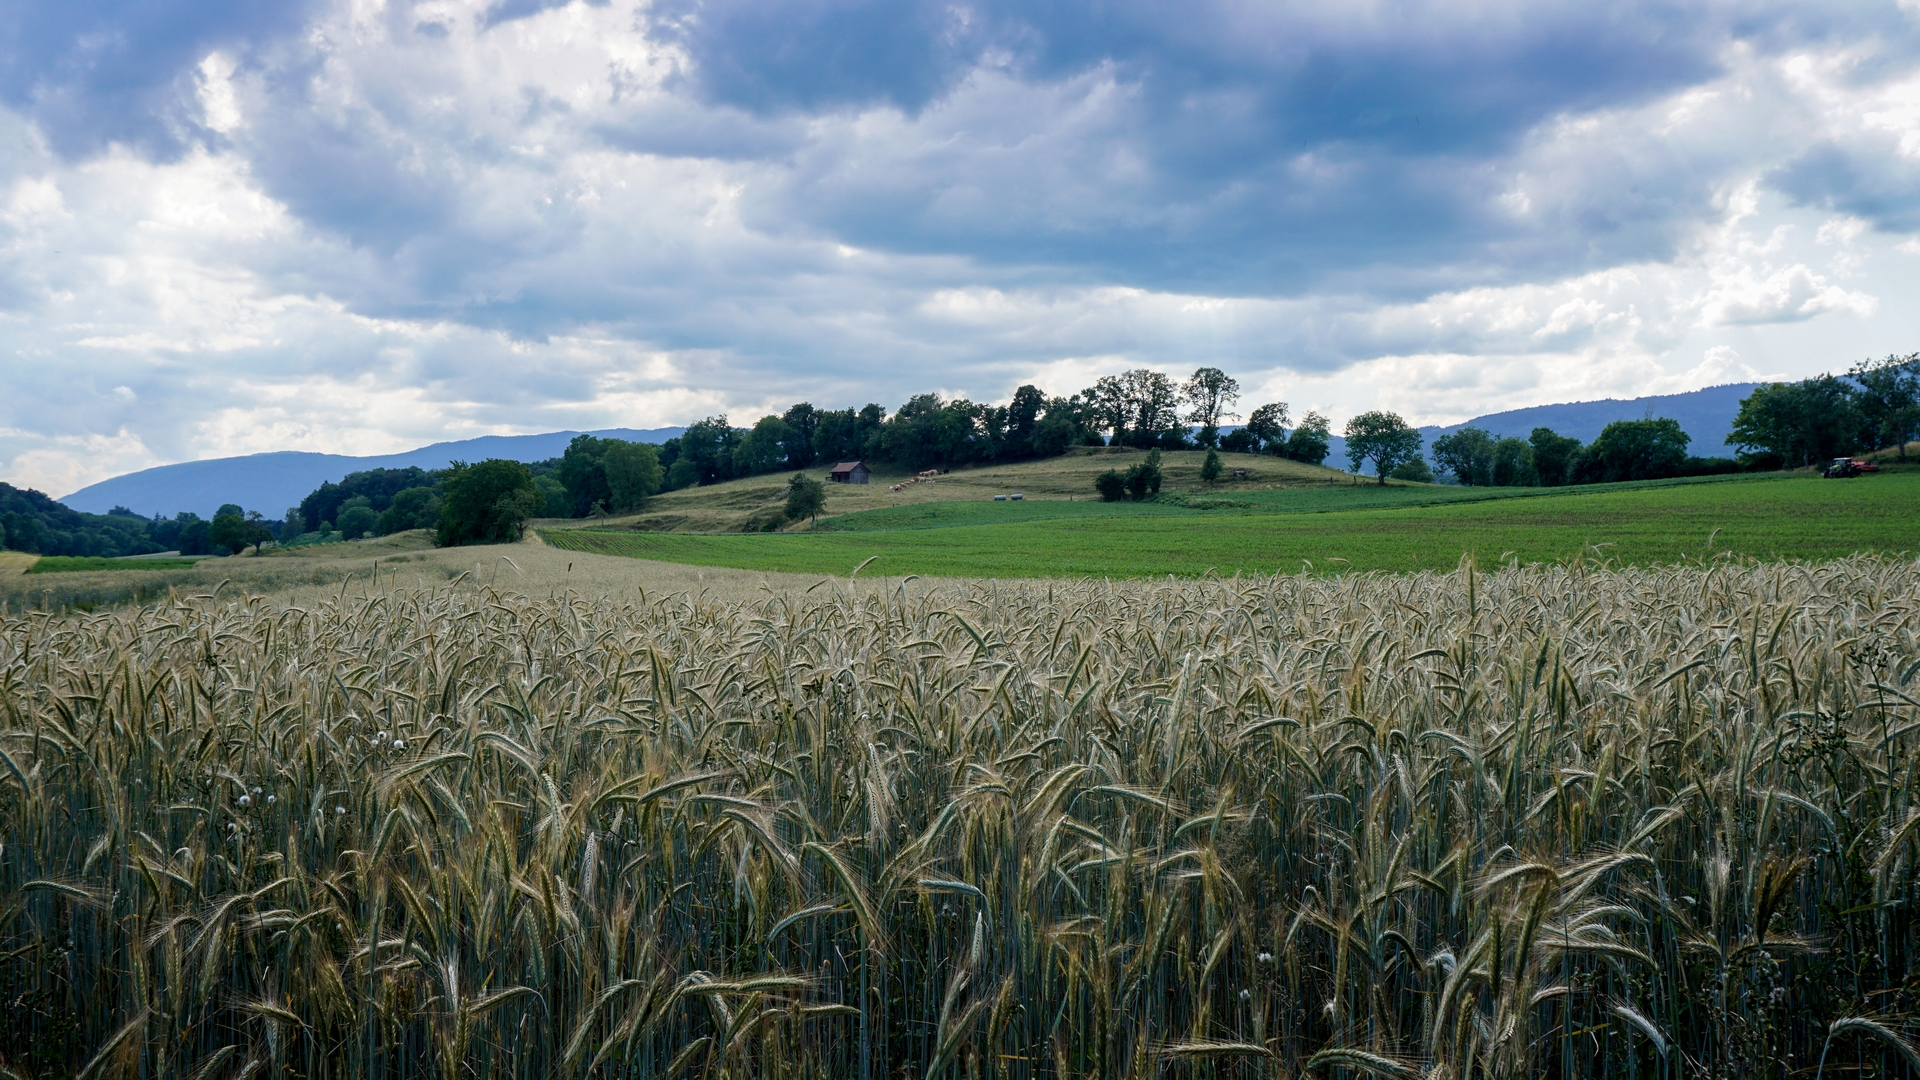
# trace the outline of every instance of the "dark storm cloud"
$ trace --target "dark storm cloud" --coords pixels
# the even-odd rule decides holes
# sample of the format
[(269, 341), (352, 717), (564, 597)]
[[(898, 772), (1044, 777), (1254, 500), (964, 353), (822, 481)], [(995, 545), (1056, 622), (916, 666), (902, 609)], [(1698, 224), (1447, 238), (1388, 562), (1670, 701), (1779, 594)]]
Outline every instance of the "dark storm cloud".
[(1866, 220), (1883, 231), (1908, 232), (1920, 229), (1920, 165), (1896, 152), (1890, 141), (1857, 140), (1850, 145), (1830, 141), (1810, 149), (1769, 175), (1770, 184), (1800, 204), (1840, 211)]
[[(960, 252), (991, 265), (1052, 267), (1072, 278), (1249, 295), (1302, 291), (1363, 270), (1376, 290), (1433, 288), (1435, 271), (1457, 284), (1521, 280), (1670, 255), (1680, 233), (1708, 209), (1712, 186), (1688, 175), (1684, 162), (1635, 186), (1587, 192), (1579, 214), (1521, 222), (1494, 206), (1515, 148), (1548, 119), (1598, 109), (1628, 109), (1716, 77), (1730, 41), (1771, 49), (1847, 33), (1909, 36), (1897, 11), (1822, 5), (1745, 8), (1649, 3), (1465, 7), (1455, 4), (1273, 6), (1241, 3), (907, 3), (842, 0), (710, 0), (657, 7), (656, 34), (680, 43), (693, 59), (689, 76), (702, 100), (773, 117), (895, 106), (905, 117), (896, 146), (844, 146), (823, 138), (797, 152), (788, 182), (752, 192), (751, 220), (765, 230), (813, 228), (870, 248), (907, 253)], [(1095, 123), (1074, 115), (1102, 109), (1093, 80), (1123, 98)], [(996, 79), (1008, 84), (997, 102), (986, 100)]]
[(1124, 367), (1220, 365), (1252, 385), (1319, 378), (1339, 408), (1476, 409), (1541, 393), (1614, 392), (1651, 377), (1703, 381), (1742, 371), (1722, 327), (1899, 337), (1906, 246), (1783, 204), (1856, 215), (1887, 232), (1920, 228), (1920, 179), (1912, 166), (1920, 18), (1897, 6), (1786, 0), (1726, 3), (1372, 3), (743, 0), (433, 0), (54, 4), (0, 0), (0, 355), (20, 357), (0, 403), (0, 465), (48, 477), (104, 467), (47, 441), (81, 432), (124, 455), (190, 456), (287, 443), (342, 450), (339, 432), (422, 434), (454, 420), (512, 426), (652, 426), (799, 396), (833, 404), (899, 400), (930, 387), (989, 398), (1031, 379), (1062, 392)]
[(193, 3), (157, 3), (146, 0), (101, 0), (97, 2), (17, 2), (0, 5), (0, 100), (33, 116), (54, 148), (67, 156), (89, 155), (112, 141), (139, 147), (154, 155), (169, 156), (184, 148), (194, 124), (181, 102), (191, 98), (192, 68), (212, 49), (265, 40), (299, 30), (319, 4), (314, 0), (203, 0)]

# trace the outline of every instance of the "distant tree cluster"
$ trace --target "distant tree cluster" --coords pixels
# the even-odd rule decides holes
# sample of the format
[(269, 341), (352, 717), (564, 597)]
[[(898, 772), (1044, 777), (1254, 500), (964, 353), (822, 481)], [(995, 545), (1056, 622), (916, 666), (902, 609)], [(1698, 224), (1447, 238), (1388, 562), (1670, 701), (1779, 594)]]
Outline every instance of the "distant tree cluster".
[(829, 411), (807, 402), (796, 403), (781, 414), (763, 416), (750, 427), (735, 427), (725, 415), (705, 418), (659, 448), (666, 491), (760, 474), (858, 460), (916, 470), (1054, 457), (1076, 446), (1121, 446), (1149, 449), (1213, 448), (1280, 455), (1318, 463), (1328, 455), (1328, 423), (1312, 413), (1290, 435), (1285, 404), (1263, 405), (1244, 428), (1221, 434), (1241, 393), (1237, 381), (1218, 368), (1202, 367), (1182, 383), (1161, 372), (1142, 368), (1102, 378), (1080, 392), (1062, 398), (1032, 385), (1021, 386), (1006, 405), (991, 405), (929, 393), (913, 396), (890, 416), (880, 404)]
[(1853, 366), (1845, 376), (1823, 375), (1791, 383), (1772, 383), (1760, 387), (1742, 401), (1731, 439), (1749, 460), (1778, 467), (1805, 467), (1839, 456), (1891, 447), (1905, 460), (1907, 444), (1920, 435), (1920, 352), (1864, 361)]
[[(583, 517), (593, 513), (628, 513), (642, 508), (648, 499), (662, 489), (664, 472), (655, 446), (616, 439), (579, 435), (572, 440), (559, 462), (557, 478), (566, 495), (567, 513), (547, 515)], [(543, 498), (542, 507), (551, 507), (551, 498)]]
[[(633, 508), (658, 488), (658, 467), (652, 446), (580, 435), (572, 441), (564, 457), (532, 465), (496, 458), (474, 464), (454, 462), (445, 470), (429, 471), (416, 468), (363, 470), (321, 485), (288, 512), (280, 534), (284, 543), (309, 543), (358, 539), (416, 530), (433, 530), (437, 545), (516, 542), (533, 516), (570, 516), (576, 504), (586, 509)], [(653, 462), (649, 488), (646, 463)]]
[(1435, 464), (1459, 483), (1472, 486), (1548, 487), (1738, 472), (1742, 464), (1732, 459), (1689, 456), (1690, 437), (1674, 419), (1651, 418), (1633, 421), (1618, 421), (1608, 424), (1591, 445), (1544, 427), (1535, 427), (1527, 440), (1497, 437), (1478, 427), (1467, 427), (1433, 441), (1432, 454)]
[(1321, 465), (1330, 453), (1331, 445), (1330, 421), (1310, 410), (1290, 432), (1287, 426), (1290, 422), (1289, 406), (1282, 402), (1261, 405), (1251, 413), (1243, 426), (1224, 435), (1219, 441), (1219, 449), (1242, 453), (1264, 453), (1309, 464)]
[(1459, 483), (1478, 486), (1555, 486), (1717, 474), (1748, 470), (1806, 467), (1844, 456), (1893, 446), (1904, 460), (1907, 444), (1920, 434), (1920, 353), (1861, 362), (1842, 376), (1827, 374), (1796, 382), (1763, 384), (1742, 401), (1729, 440), (1739, 451), (1735, 458), (1690, 456), (1690, 438), (1674, 419), (1654, 418), (1610, 423), (1590, 445), (1540, 426), (1527, 439), (1501, 438), (1473, 426), (1436, 439), (1431, 451), (1435, 465)]
[(433, 528), (437, 523), (439, 490), (444, 474), (411, 467), (399, 469), (380, 468), (350, 473), (338, 482), (325, 482), (302, 500), (299, 507), (300, 533), (340, 533), (340, 538), (349, 540), (371, 535), (385, 535), (420, 528)]
[(275, 540), (280, 525), (234, 504), (223, 505), (211, 521), (184, 511), (171, 518), (156, 515), (151, 519), (118, 505), (104, 515), (75, 511), (37, 491), (0, 483), (0, 548), (56, 556), (119, 557), (175, 551), (188, 555), (231, 554)]
[(502, 459), (491, 459), (474, 464), (455, 462), (444, 472), (443, 497), (436, 529), (436, 543), (440, 546), (513, 543), (522, 538), (526, 523), (544, 504), (544, 498), (528, 466), (520, 462)]

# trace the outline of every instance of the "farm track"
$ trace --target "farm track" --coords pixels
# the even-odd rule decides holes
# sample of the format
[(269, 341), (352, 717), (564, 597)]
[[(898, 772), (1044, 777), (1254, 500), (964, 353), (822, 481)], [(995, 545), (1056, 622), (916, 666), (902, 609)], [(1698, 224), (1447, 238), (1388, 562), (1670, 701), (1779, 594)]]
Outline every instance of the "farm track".
[(857, 594), (839, 583), (744, 603), (643, 595), (531, 597), (465, 580), (292, 603), (205, 595), (109, 614), (0, 616), (0, 993), (8, 1009), (0, 1064), (21, 1075), (930, 1077), (935, 1076), (1800, 1076), (1825, 1053), (1829, 1070), (1904, 1075), (1898, 1020), (1920, 983), (1915, 921), (1920, 564), (1859, 556), (1821, 565), (1735, 563), (1643, 570), (1571, 565), (1495, 571), (1169, 582), (910, 583)]

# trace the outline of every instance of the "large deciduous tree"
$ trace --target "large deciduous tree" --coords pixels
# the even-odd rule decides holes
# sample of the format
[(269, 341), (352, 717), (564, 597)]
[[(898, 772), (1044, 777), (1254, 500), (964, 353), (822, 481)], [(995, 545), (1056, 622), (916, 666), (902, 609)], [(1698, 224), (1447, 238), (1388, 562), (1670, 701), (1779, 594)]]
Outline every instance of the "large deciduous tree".
[(1729, 440), (1747, 454), (1772, 454), (1788, 467), (1805, 466), (1854, 451), (1867, 424), (1856, 402), (1854, 388), (1846, 381), (1827, 374), (1794, 383), (1768, 383), (1757, 388), (1741, 402)]
[(1686, 463), (1690, 438), (1675, 420), (1664, 417), (1634, 421), (1616, 421), (1607, 425), (1583, 454), (1580, 466), (1580, 479), (1590, 482), (1609, 482), (1664, 478), (1680, 475)]
[[(679, 439), (679, 461), (690, 462), (690, 473), (699, 484), (709, 484), (733, 478), (734, 449), (744, 437), (745, 433), (731, 426), (725, 413), (706, 418), (688, 427)], [(675, 487), (687, 486), (676, 482)]]
[(815, 460), (815, 435), (819, 428), (823, 413), (806, 401), (792, 404), (781, 418), (789, 430), (789, 436), (783, 443), (786, 453), (786, 469), (803, 469), (811, 466)]
[(1331, 451), (1331, 440), (1330, 420), (1315, 411), (1309, 411), (1286, 439), (1284, 449), (1268, 448), (1281, 456), (1308, 464), (1319, 465), (1323, 463)]
[(1189, 407), (1187, 421), (1199, 427), (1198, 443), (1210, 449), (1217, 445), (1219, 436), (1218, 429), (1221, 420), (1232, 415), (1231, 408), (1239, 399), (1239, 383), (1220, 369), (1213, 367), (1201, 367), (1181, 387), (1181, 398)]
[(758, 475), (778, 470), (786, 463), (788, 455), (787, 444), (795, 439), (792, 430), (780, 416), (768, 415), (760, 418), (734, 448), (732, 454), (732, 475), (736, 477)]
[(1870, 431), (1874, 448), (1896, 445), (1900, 459), (1906, 459), (1906, 445), (1920, 430), (1920, 352), (1903, 356), (1891, 354), (1879, 360), (1867, 360), (1855, 365), (1848, 373), (1858, 387), (1856, 403)]
[(1288, 405), (1284, 401), (1259, 405), (1248, 418), (1243, 428), (1257, 443), (1254, 449), (1264, 449), (1271, 452), (1284, 443), (1286, 427), (1290, 421)]
[(1424, 438), (1397, 414), (1377, 410), (1363, 413), (1350, 420), (1344, 431), (1350, 465), (1357, 473), (1363, 463), (1372, 462), (1382, 485), (1393, 470), (1420, 453)]
[(1543, 486), (1563, 486), (1574, 482), (1573, 469), (1583, 445), (1577, 438), (1559, 435), (1550, 428), (1542, 426), (1533, 429), (1528, 440), (1533, 456), (1533, 462), (1538, 481)]
[(650, 497), (660, 490), (663, 482), (663, 473), (656, 450), (647, 444), (611, 439), (606, 441), (600, 463), (606, 479), (610, 510), (617, 513), (628, 513), (641, 509)]
[(1495, 441), (1489, 432), (1478, 427), (1468, 426), (1448, 435), (1437, 437), (1432, 445), (1432, 458), (1443, 471), (1451, 473), (1460, 484), (1470, 486), (1484, 486), (1492, 484), (1493, 460)]

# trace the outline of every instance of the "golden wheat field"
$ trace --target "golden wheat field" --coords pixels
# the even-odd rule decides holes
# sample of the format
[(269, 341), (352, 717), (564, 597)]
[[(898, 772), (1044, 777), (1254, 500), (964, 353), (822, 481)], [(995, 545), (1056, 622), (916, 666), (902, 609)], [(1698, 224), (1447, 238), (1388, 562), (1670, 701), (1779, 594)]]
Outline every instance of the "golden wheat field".
[(1920, 564), (1860, 556), (1826, 565), (1731, 563), (1664, 569), (1557, 567), (1223, 581), (837, 584), (733, 597), (516, 590), (515, 579), (387, 580), (275, 599), (228, 590), (91, 614), (0, 616), (0, 970), (5, 1068), (12, 1076), (159, 1077), (1575, 1077), (1640, 1078), (1906, 1075), (1917, 1064), (1902, 1017), (1916, 1007), (1915, 855), (1920, 836)]

